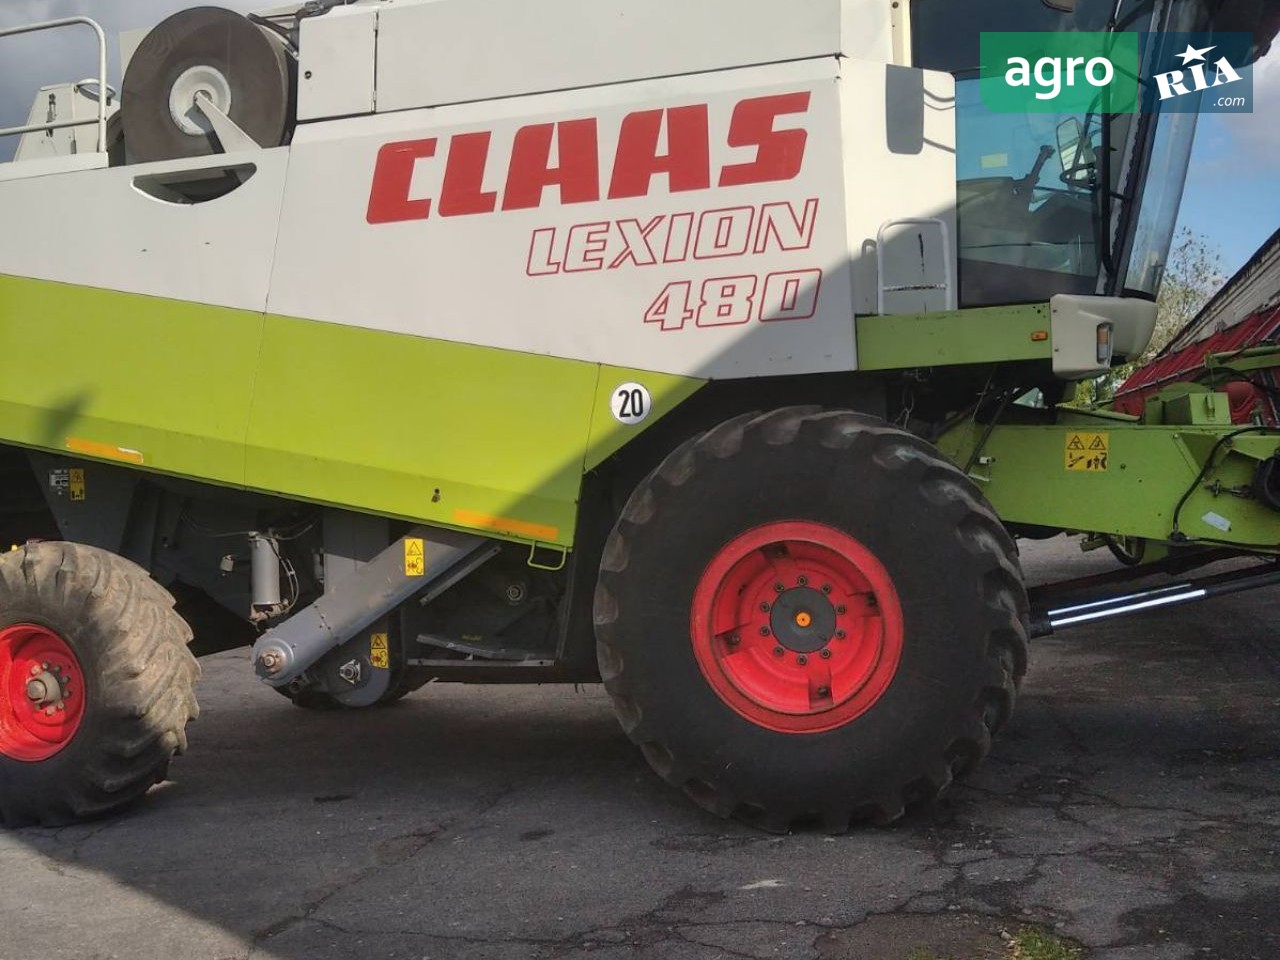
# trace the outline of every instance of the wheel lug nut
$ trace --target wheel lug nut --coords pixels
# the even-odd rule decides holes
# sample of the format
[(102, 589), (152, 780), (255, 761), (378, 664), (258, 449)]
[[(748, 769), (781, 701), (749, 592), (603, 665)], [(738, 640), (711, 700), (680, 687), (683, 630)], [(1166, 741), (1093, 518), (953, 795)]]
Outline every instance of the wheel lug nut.
[(831, 656), (831, 652), (829, 648), (824, 648), (820, 651), (820, 655), (822, 659), (829, 659)]
[(785, 588), (783, 583), (779, 582), (774, 582), (774, 588), (775, 592), (779, 593), (783, 592)]
[(759, 628), (759, 632), (761, 636), (767, 636), (770, 634), (770, 630), (768, 626), (763, 626)]
[(32, 676), (38, 676), (41, 671), (40, 667), (37, 665), (32, 665), (30, 672)]
[(877, 607), (878, 603), (876, 596), (873, 594), (868, 594), (866, 598), (867, 606), (873, 608)]
[(846, 632), (843, 630), (836, 630), (836, 637), (839, 639), (844, 639), (846, 636)]
[(60, 702), (56, 706), (57, 711), (65, 711), (65, 704)]
[(797, 579), (798, 585), (803, 586), (807, 585), (809, 581), (806, 575), (800, 575)]
[(829, 584), (825, 584), (820, 588), (824, 594), (831, 594), (833, 587)]
[(56, 713), (55, 707), (51, 705), (45, 708), (45, 714), (48, 716), (52, 716)]
[(762, 602), (759, 607), (761, 612), (769, 612), (771, 606), (766, 602)]
[(51, 668), (50, 667), (49, 663), (45, 662), (43, 662), (41, 666), (43, 671), (47, 671)]
[(847, 606), (843, 604), (839, 604), (836, 609), (837, 614), (845, 614), (847, 611)]
[(783, 646), (776, 646), (773, 650), (773, 654), (778, 657), (783, 656), (785, 652)]
[(801, 654), (797, 656), (796, 660), (797, 664), (803, 666), (807, 664), (808, 660), (806, 655)]

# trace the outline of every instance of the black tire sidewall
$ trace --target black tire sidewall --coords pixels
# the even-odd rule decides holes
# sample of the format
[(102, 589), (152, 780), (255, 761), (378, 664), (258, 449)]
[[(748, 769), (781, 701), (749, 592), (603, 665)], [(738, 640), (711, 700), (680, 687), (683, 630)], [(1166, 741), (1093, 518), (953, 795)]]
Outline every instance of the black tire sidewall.
[(199, 713), (192, 688), (200, 670), (187, 648), (192, 633), (172, 608), (173, 600), (145, 571), (123, 558), (85, 545), (52, 541), (31, 544), (0, 559), (0, 627), (22, 624), (41, 626), (57, 634), (77, 660), (82, 679), (84, 711), (73, 739), (47, 759), (31, 762), (0, 756), (0, 821), (14, 827), (32, 823), (61, 824), (114, 811), (136, 800), (164, 775), (173, 754), (185, 748), (185, 725)]
[[(773, 807), (796, 795), (856, 795), (869, 784), (902, 783), (917, 775), (921, 757), (939, 759), (969, 719), (987, 674), (987, 640), (995, 625), (985, 596), (981, 565), (958, 530), (970, 509), (931, 491), (942, 465), (935, 457), (885, 458), (925, 444), (893, 431), (892, 448), (871, 431), (857, 437), (850, 449), (835, 449), (821, 444), (822, 420), (806, 422), (792, 442), (773, 445), (760, 430), (747, 429), (740, 451), (724, 459), (701, 454), (689, 480), (678, 486), (655, 482), (656, 517), (647, 524), (619, 523), (628, 554), (626, 569), (607, 583), (619, 610), (612, 640), (625, 665), (623, 686), (642, 712), (642, 733), (669, 748), (678, 763), (692, 763), (685, 773), (727, 786), (737, 798)], [(837, 729), (815, 734), (778, 733), (753, 724), (729, 707), (708, 684), (696, 660), (688, 630), (693, 593), (708, 564), (723, 546), (747, 530), (772, 522), (797, 520), (825, 524), (856, 538), (879, 559), (892, 579), (901, 603), (905, 639), (899, 666), (888, 689), (868, 711)]]

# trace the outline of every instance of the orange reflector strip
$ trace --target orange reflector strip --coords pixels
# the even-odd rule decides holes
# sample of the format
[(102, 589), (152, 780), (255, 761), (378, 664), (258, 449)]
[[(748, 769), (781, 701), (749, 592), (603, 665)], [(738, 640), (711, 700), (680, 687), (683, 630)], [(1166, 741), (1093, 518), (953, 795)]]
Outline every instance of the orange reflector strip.
[(1048, 340), (1049, 336), (1049, 331), (1039, 330), (1031, 333), (1031, 340), (1034, 342), (1040, 342)]
[(139, 451), (101, 442), (71, 437), (66, 440), (65, 446), (68, 451), (93, 457), (138, 465), (142, 465), (145, 461), (143, 454)]
[(453, 519), (456, 524), (469, 528), (484, 529), (513, 534), (535, 540), (554, 543), (558, 538), (559, 528), (516, 519), (495, 516), (457, 508), (453, 514)]

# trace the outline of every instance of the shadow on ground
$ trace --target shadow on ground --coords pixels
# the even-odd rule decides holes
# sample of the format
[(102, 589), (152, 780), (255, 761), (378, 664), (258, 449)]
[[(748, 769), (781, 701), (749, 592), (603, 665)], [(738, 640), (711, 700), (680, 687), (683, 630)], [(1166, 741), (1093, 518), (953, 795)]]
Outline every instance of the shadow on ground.
[[(656, 779), (621, 733), (601, 689), (432, 686), (385, 713), (306, 714), (252, 681), (243, 652), (205, 660), (204, 715), (192, 729), (192, 753), (173, 765), (173, 779), (130, 816), (80, 827), (0, 833), (0, 960), (109, 957), (227, 960), (246, 957), (687, 958), (739, 957), (905, 960), (918, 948), (952, 960), (1008, 957), (1002, 934), (1036, 923), (1078, 943), (1096, 960), (1272, 959), (1280, 954), (1280, 734), (1280, 658), (1274, 645), (1270, 594), (1258, 592), (1039, 641), (1015, 721), (978, 777), (892, 829), (771, 837), (704, 815)], [(1093, 572), (1111, 561), (1056, 541), (1025, 548), (1032, 582)]]

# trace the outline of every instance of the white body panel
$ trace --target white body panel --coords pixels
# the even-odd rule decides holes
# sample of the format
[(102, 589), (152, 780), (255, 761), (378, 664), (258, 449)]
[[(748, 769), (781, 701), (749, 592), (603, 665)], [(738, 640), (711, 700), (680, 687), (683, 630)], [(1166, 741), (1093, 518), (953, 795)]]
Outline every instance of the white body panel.
[(36, 178), (76, 171), (107, 168), (110, 157), (105, 153), (87, 153), (24, 161), (20, 163), (12, 163), (0, 164), (0, 181)]
[[(85, 125), (28, 133), (21, 136), (15, 156), (15, 162), (33, 162), (62, 157), (89, 155), (97, 152), (99, 131), (96, 122), (98, 111), (96, 83), (85, 85), (67, 83), (42, 87), (38, 93), (26, 121), (26, 125), (73, 121), (86, 121)], [(107, 117), (114, 115), (119, 110), (119, 101), (113, 96), (106, 107)], [(85, 90), (93, 90), (92, 96)]]
[[(496, 27), (478, 39), (472, 0), (400, 0), (339, 8), (303, 23), (300, 106), (303, 116), (349, 115), (299, 124), (290, 147), (205, 159), (65, 173), (0, 184), (0, 210), (24, 229), (0, 234), (0, 272), (419, 336), (702, 377), (734, 378), (856, 369), (854, 317), (878, 306), (877, 237), (887, 221), (929, 217), (955, 228), (953, 79), (892, 65), (891, 2), (812, 0), (790, 8), (772, 0), (544, 1), (487, 0), (484, 21)], [(195, 204), (165, 203), (137, 189), (140, 179), (247, 164), (257, 172), (220, 199)], [(944, 274), (954, 251), (901, 229), (889, 232), (881, 257), (892, 283), (922, 284)], [(944, 308), (948, 291), (911, 290), (885, 297), (886, 309), (903, 314)]]
[[(269, 309), (275, 313), (675, 373), (723, 378), (855, 368), (853, 315), (875, 309), (875, 236), (882, 222), (893, 217), (952, 215), (955, 176), (950, 131), (936, 121), (932, 144), (915, 143), (916, 152), (891, 153), (885, 118), (885, 65), (826, 59), (352, 120), (303, 128), (295, 138)], [(504, 189), (516, 131), (532, 123), (595, 118), (602, 192), (609, 186), (623, 117), (640, 109), (707, 103), (712, 178), (726, 166), (754, 161), (757, 147), (727, 145), (734, 107), (745, 99), (802, 93), (809, 94), (808, 110), (776, 118), (775, 130), (804, 130), (807, 140), (799, 173), (784, 181), (671, 193), (666, 173), (653, 176), (647, 196), (562, 204), (557, 186), (547, 187), (537, 208), (503, 210)], [(416, 162), (411, 198), (435, 198), (436, 212), (421, 220), (368, 224), (369, 193), (352, 185), (365, 183), (384, 143), (435, 139), (436, 154)], [(493, 196), (494, 212), (460, 216), (439, 215), (443, 175), (451, 134), (492, 130), (482, 189)], [(676, 295), (667, 320), (644, 321), (665, 290)], [(950, 76), (928, 78), (938, 96), (949, 96)], [(707, 287), (719, 278), (747, 278), (727, 292)], [(728, 256), (715, 250), (716, 234), (723, 232)], [(686, 292), (692, 317), (679, 321)], [(644, 243), (635, 236), (651, 225)]]
[(884, 63), (893, 62), (891, 0), (808, 0), (785, 4), (774, 0), (540, 0), (484, 0), (483, 7), (453, 0), (399, 0), (381, 7), (378, 59), (378, 110), (382, 112), (637, 80), (836, 55)]
[(298, 70), (298, 121), (370, 113), (374, 110), (378, 6), (347, 6), (334, 8), (326, 16), (303, 19), (300, 26), (300, 49), (306, 51), (305, 61)]
[[(0, 273), (259, 311), (265, 309), (289, 151), (282, 149), (238, 155), (73, 172), (0, 182), (0, 208), (7, 223), (23, 224), (20, 230), (0, 230)], [(172, 176), (175, 172), (236, 166), (254, 164), (257, 173), (230, 195), (208, 203), (190, 205), (161, 202), (135, 188), (135, 178)], [(14, 163), (14, 171), (28, 165)]]
[[(865, 65), (847, 64), (841, 88), (844, 107), (841, 118), (846, 157), (845, 171), (846, 221), (856, 313), (877, 313), (877, 284), (938, 283), (948, 272), (954, 286), (957, 275), (955, 199), (955, 81), (951, 75), (897, 67), (860, 68)], [(955, 309), (956, 291), (937, 290), (890, 293), (885, 297), (885, 313), (906, 314)], [(880, 227), (891, 220), (940, 219), (946, 226), (950, 242), (944, 250), (936, 230), (886, 230), (885, 277), (879, 277), (874, 247)]]

